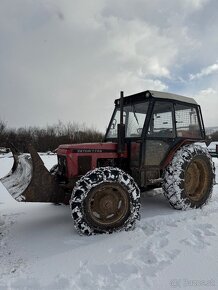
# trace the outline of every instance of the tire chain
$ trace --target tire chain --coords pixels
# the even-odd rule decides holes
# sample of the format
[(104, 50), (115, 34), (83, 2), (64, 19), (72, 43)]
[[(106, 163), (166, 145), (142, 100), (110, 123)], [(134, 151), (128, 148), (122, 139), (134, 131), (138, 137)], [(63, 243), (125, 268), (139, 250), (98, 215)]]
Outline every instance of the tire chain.
[[(215, 168), (211, 157), (207, 149), (199, 145), (193, 144), (184, 146), (176, 152), (173, 159), (170, 164), (166, 168), (164, 173), (162, 186), (165, 197), (167, 198), (170, 204), (173, 208), (181, 210), (185, 210), (190, 208), (190, 203), (188, 203), (186, 199), (182, 199), (180, 196), (181, 190), (180, 186), (182, 179), (180, 176), (182, 172), (184, 172), (183, 168), (182, 168), (185, 162), (189, 163), (192, 157), (196, 155), (206, 155), (211, 164), (213, 175), (213, 180), (215, 180)], [(209, 200), (212, 194), (212, 190), (213, 186), (211, 186), (210, 191), (206, 204)], [(180, 173), (175, 180), (175, 176), (179, 171)]]
[[(79, 180), (74, 187), (70, 203), (70, 205), (72, 212), (72, 216), (74, 220), (74, 225), (80, 234), (84, 234), (89, 235), (101, 233), (110, 233), (119, 231), (124, 230), (130, 230), (134, 228), (136, 220), (140, 217), (139, 213), (140, 205), (140, 191), (133, 178), (129, 175), (118, 168), (108, 167), (101, 167), (90, 171)], [(103, 230), (89, 225), (85, 218), (83, 202), (91, 189), (104, 182), (119, 182), (123, 187), (127, 189), (130, 199), (130, 205), (131, 211), (129, 216), (122, 226), (118, 228), (114, 229)]]

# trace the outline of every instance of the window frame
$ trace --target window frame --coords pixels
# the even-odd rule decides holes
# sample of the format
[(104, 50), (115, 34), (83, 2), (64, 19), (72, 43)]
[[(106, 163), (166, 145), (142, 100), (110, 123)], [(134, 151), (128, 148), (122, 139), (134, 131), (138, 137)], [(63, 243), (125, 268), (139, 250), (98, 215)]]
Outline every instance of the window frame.
[[(170, 99), (153, 98), (151, 99), (134, 102), (134, 105), (139, 103), (143, 103), (148, 102), (148, 108), (141, 136), (131, 137), (126, 137), (124, 138), (128, 141), (126, 142), (133, 140), (146, 141), (146, 139), (165, 139), (163, 140), (169, 139), (173, 139), (173, 140), (177, 139), (181, 140), (182, 139), (203, 140), (205, 140), (205, 129), (201, 110), (200, 106), (198, 104), (194, 104)], [(164, 137), (156, 136), (158, 137), (148, 135), (148, 131), (151, 117), (152, 117), (153, 108), (154, 108), (156, 102), (162, 102), (166, 103), (167, 102), (171, 103), (173, 107), (172, 116), (174, 135), (174, 137)], [(175, 110), (175, 106), (177, 105), (184, 105), (191, 108), (195, 108), (197, 113), (197, 117), (199, 124), (200, 128), (201, 136), (197, 137), (188, 137), (190, 138), (178, 136), (177, 131), (176, 121)], [(104, 141), (107, 142), (117, 142), (117, 137), (113, 138), (108, 138), (107, 136), (109, 131), (116, 112), (116, 109), (120, 107), (118, 106), (116, 104), (111, 118), (105, 134)], [(128, 104), (131, 105), (131, 103)]]
[[(148, 114), (150, 105), (150, 100), (146, 99), (144, 99), (144, 100), (130, 103), (126, 104), (125, 105), (125, 106), (129, 106), (133, 105), (135, 106), (138, 104), (144, 104), (144, 106), (147, 102), (148, 106), (147, 111), (142, 128), (142, 131), (140, 135), (138, 136), (128, 136), (130, 137), (125, 136), (125, 139), (128, 140), (140, 140), (144, 139), (143, 134), (144, 136), (144, 131), (147, 118), (148, 118)], [(112, 142), (116, 142), (118, 138), (118, 136), (116, 137), (107, 137), (114, 119), (116, 112), (120, 107), (121, 106), (115, 106), (114, 110), (105, 134), (104, 140), (107, 141)], [(128, 121), (128, 116), (127, 118), (127, 123)], [(126, 129), (127, 131), (127, 128)]]
[[(190, 104), (182, 102), (174, 102), (174, 108), (175, 126), (176, 138), (181, 139), (186, 139), (201, 140), (205, 139), (205, 132), (203, 120), (200, 107), (199, 105)], [(200, 133), (199, 137), (193, 136), (178, 136), (177, 122), (176, 117), (176, 105), (182, 105), (187, 107), (188, 108), (194, 108), (196, 111), (197, 119), (199, 127), (199, 131)]]

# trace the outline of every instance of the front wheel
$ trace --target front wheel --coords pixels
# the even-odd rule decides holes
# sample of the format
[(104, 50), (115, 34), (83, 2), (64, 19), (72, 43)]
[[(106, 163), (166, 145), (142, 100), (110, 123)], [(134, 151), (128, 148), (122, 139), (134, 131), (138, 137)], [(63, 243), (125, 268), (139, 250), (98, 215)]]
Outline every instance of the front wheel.
[(163, 183), (162, 185), (165, 197), (168, 199), (171, 206), (176, 209), (184, 210), (188, 208), (198, 208), (204, 205), (209, 199), (212, 193), (214, 178), (215, 176), (213, 163), (210, 155), (207, 149), (195, 144), (186, 145), (177, 151), (174, 156), (171, 163), (166, 168), (163, 175)]
[(79, 233), (88, 235), (100, 233), (110, 233), (124, 229), (129, 230), (134, 227), (136, 219), (139, 219), (140, 197), (140, 191), (137, 185), (131, 176), (117, 168), (109, 167), (101, 167), (89, 172), (78, 181), (73, 191), (70, 203), (75, 226)]

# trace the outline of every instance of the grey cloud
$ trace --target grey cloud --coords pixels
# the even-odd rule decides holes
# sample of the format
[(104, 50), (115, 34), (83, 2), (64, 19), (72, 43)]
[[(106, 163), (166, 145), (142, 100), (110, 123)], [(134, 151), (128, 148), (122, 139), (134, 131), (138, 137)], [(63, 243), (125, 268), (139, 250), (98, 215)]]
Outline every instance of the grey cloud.
[(194, 74), (190, 74), (190, 80), (200, 79), (200, 78), (211, 75), (212, 74), (217, 72), (218, 70), (218, 63), (214, 63), (216, 64), (213, 64), (207, 67), (202, 69), (199, 73)]
[[(7, 0), (1, 0), (0, 16), (0, 96), (1, 102), (0, 117), (6, 120), (10, 126), (41, 125), (51, 124), (59, 119), (65, 122), (74, 121), (91, 124), (103, 131), (106, 126), (112, 110), (114, 98), (119, 96), (119, 91), (123, 89), (126, 94), (148, 89), (171, 90), (178, 93), (183, 92), (189, 95), (208, 88), (212, 88), (217, 91), (212, 75), (204, 82), (197, 84), (197, 77), (189, 83), (188, 78), (190, 74), (195, 75), (201, 71), (202, 67), (207, 67), (216, 62), (217, 40), (215, 28), (218, 20), (205, 19), (203, 15), (209, 15), (209, 11), (214, 14), (214, 1), (193, 0), (165, 1), (158, 0), (152, 1), (135, 0), (107, 1), (97, 0), (86, 2), (85, 7), (83, 1), (58, 0), (34, 1), (21, 0), (17, 1)], [(201, 24), (200, 18), (204, 20), (206, 34), (200, 34)], [(210, 98), (216, 98), (214, 93)], [(182, 81), (187, 78), (187, 82)]]

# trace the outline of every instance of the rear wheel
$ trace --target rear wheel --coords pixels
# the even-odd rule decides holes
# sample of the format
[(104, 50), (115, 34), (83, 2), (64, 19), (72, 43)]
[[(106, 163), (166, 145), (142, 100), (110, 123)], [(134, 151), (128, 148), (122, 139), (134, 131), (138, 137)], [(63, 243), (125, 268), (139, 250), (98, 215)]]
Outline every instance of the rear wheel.
[(140, 192), (138, 187), (132, 177), (131, 177), (120, 169), (111, 167), (101, 167), (89, 172), (78, 181), (73, 191), (71, 201), (70, 203), (75, 226), (80, 233), (89, 235), (99, 233), (110, 233), (124, 229), (128, 230), (134, 227), (136, 219), (139, 218), (140, 198)]
[(197, 208), (203, 206), (207, 202), (211, 195), (213, 186), (214, 176), (214, 168), (213, 163), (211, 157), (206, 148), (204, 148), (198, 145), (190, 144), (192, 145), (186, 145), (176, 152), (174, 156), (172, 161), (165, 170), (163, 177), (163, 183), (162, 185), (164, 193), (166, 197), (169, 201), (170, 205), (176, 209), (184, 210), (188, 208)]

